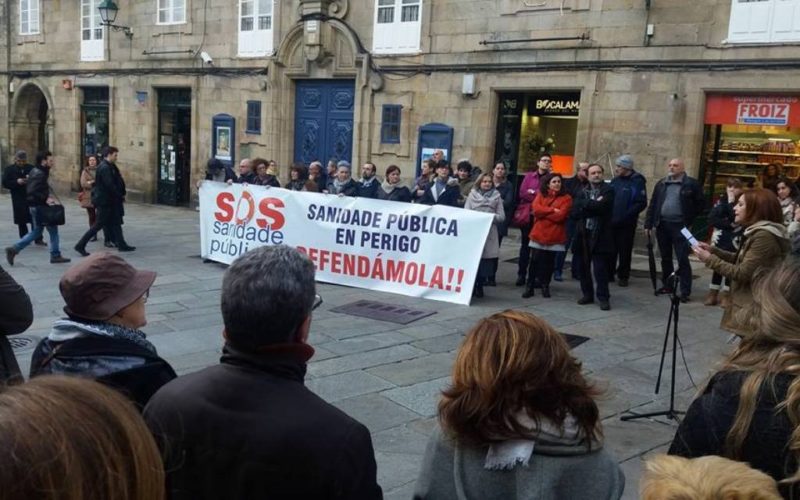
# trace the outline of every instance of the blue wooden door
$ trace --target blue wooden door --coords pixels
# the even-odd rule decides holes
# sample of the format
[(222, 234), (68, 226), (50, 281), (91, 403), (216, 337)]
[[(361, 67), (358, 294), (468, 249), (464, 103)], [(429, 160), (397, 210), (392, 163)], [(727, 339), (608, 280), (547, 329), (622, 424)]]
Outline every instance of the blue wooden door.
[(296, 83), (294, 161), (306, 164), (318, 160), (324, 163), (330, 158), (352, 162), (353, 117), (354, 99), (354, 82), (350, 80), (303, 80)]

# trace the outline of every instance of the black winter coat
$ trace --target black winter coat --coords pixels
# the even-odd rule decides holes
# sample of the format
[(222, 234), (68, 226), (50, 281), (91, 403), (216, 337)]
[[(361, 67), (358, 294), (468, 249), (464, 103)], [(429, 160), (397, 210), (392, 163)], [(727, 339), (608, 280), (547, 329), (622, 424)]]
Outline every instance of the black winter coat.
[(124, 213), (124, 199), (126, 195), (126, 185), (117, 166), (113, 163), (103, 159), (96, 170), (95, 183), (92, 190), (92, 202), (94, 206), (101, 210), (106, 211), (106, 220), (111, 224), (122, 224)]
[(288, 344), (273, 347), (257, 355), (239, 351), (229, 345), (225, 347), (220, 364), (179, 378), (163, 387), (151, 400), (143, 414), (165, 455), (168, 498), (173, 500), (250, 499), (324, 499), (361, 500), (382, 499), (382, 492), (376, 481), (376, 465), (370, 434), (366, 427), (323, 400), (303, 385), (307, 362), (314, 350), (306, 344)]
[[(695, 179), (685, 174), (680, 191), (680, 198), (684, 225), (688, 228), (690, 228), (695, 218), (703, 211), (705, 200), (700, 183)], [(665, 200), (666, 186), (666, 179), (661, 179), (654, 187), (650, 204), (647, 209), (644, 229), (651, 229), (659, 225), (661, 214), (661, 208)]]
[(24, 332), (33, 322), (32, 304), (28, 295), (22, 287), (0, 266), (0, 303), (2, 307), (0, 311), (0, 383), (4, 383), (12, 378), (21, 378), (21, 373), (12, 348), (6, 336)]
[(377, 192), (377, 199), (384, 200), (402, 202), (410, 202), (412, 198), (411, 192), (407, 187), (403, 186), (395, 187), (391, 192), (387, 194), (385, 190), (381, 186)]
[(442, 205), (458, 207), (458, 202), (460, 195), (460, 190), (458, 185), (452, 185), (448, 184), (439, 196), (438, 199), (435, 199), (432, 191), (435, 189), (435, 182), (432, 182), (419, 199), (418, 203), (429, 205)]
[(379, 198), (379, 191), (382, 191), (381, 186), (381, 182), (376, 178), (367, 186), (362, 182), (358, 182), (357, 195), (359, 197), (375, 199)]
[(2, 185), (11, 192), (14, 224), (26, 224), (31, 222), (30, 214), (26, 198), (27, 194), (26, 184), (20, 185), (16, 180), (27, 177), (34, 166), (27, 164), (20, 166), (13, 164), (5, 168), (2, 179)]
[(351, 178), (342, 186), (340, 191), (337, 193), (334, 180), (330, 180), (327, 185), (326, 189), (329, 194), (341, 194), (344, 196), (354, 197), (357, 196), (359, 184)]
[(712, 242), (716, 247), (730, 251), (735, 251), (734, 240), (737, 228), (741, 233), (741, 228), (734, 225), (735, 214), (733, 208), (733, 204), (728, 202), (724, 194), (712, 209), (709, 215), (709, 223), (716, 231), (718, 238)]
[(513, 185), (510, 181), (506, 180), (494, 187), (501, 194), (505, 218), (504, 221), (497, 226), (499, 237), (505, 237), (508, 233), (508, 228), (513, 217), (515, 206), (515, 190)]
[[(610, 230), (615, 196), (614, 190), (608, 183), (603, 183), (600, 189), (600, 195), (598, 200), (591, 200), (588, 188), (582, 190), (573, 202), (570, 217), (576, 220), (576, 230), (572, 246), (573, 253), (580, 254), (586, 249), (591, 254), (613, 254), (615, 247), (613, 234)], [(586, 219), (596, 217), (596, 225), (592, 231), (586, 229), (585, 224)]]
[[(693, 401), (679, 427), (669, 450), (669, 454), (692, 458), (710, 455), (725, 456), (724, 443), (735, 418), (739, 403), (739, 394), (747, 372), (720, 372), (713, 377), (702, 395)], [(787, 445), (793, 427), (784, 409), (776, 414), (776, 406), (785, 399), (787, 388), (795, 378), (787, 373), (775, 376), (774, 393), (771, 384), (765, 383), (760, 390), (755, 413), (743, 445), (740, 460), (749, 463), (751, 467), (763, 471), (778, 481), (792, 475), (797, 469), (797, 463)], [(780, 487), (784, 498), (800, 499), (800, 484), (791, 493), (787, 487)]]
[(256, 176), (253, 183), (254, 184), (264, 186), (277, 187), (281, 187), (280, 183), (276, 176), (268, 174), (263, 178)]
[(28, 182), (26, 186), (26, 201), (30, 207), (45, 206), (50, 194), (48, 182), (50, 172), (49, 168), (38, 167), (34, 167), (31, 171), (28, 178)]

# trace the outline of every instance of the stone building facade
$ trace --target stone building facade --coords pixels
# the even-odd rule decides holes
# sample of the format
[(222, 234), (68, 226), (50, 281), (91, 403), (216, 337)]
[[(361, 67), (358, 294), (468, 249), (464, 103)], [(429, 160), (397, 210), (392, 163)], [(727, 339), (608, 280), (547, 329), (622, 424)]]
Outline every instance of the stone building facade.
[[(0, 86), (6, 88), (0, 108), (0, 148), (7, 161), (16, 149), (51, 148), (58, 166), (53, 178), (62, 189), (75, 185), (82, 160), (106, 142), (119, 147), (121, 167), (136, 200), (189, 205), (208, 158), (215, 154), (236, 163), (242, 156), (276, 159), (285, 181), (292, 161), (340, 157), (377, 163), (379, 171), (397, 163), (409, 180), (429, 147), (447, 144), (449, 159), (468, 158), (484, 168), (500, 157), (515, 171), (523, 171), (542, 147), (568, 161), (589, 160), (610, 166), (617, 154), (630, 153), (649, 182), (663, 175), (669, 157), (684, 157), (690, 174), (707, 176), (712, 164), (709, 148), (721, 131), (707, 121), (709, 95), (799, 97), (800, 0), (536, 0), (121, 0), (116, 24), (132, 28), (132, 37), (101, 25), (96, 10), (100, 0), (9, 0), (4, 6), (7, 23), (0, 39), (7, 49), (0, 61)], [(440, 125), (427, 136), (428, 124)]]

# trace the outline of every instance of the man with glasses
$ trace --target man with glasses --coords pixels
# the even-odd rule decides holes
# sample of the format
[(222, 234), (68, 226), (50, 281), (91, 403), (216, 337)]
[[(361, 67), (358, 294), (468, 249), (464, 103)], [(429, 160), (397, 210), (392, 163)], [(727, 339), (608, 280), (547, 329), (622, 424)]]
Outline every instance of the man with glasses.
[[(525, 204), (530, 208), (538, 190), (539, 192), (540, 179), (551, 171), (552, 165), (552, 156), (544, 152), (539, 158), (536, 169), (526, 173), (520, 185), (519, 192), (519, 200), (518, 204)], [(533, 223), (532, 211), (528, 223), (525, 227), (520, 227), (521, 233), (521, 244), (519, 252), (518, 267), (518, 278), (516, 282), (516, 286), (521, 286), (525, 285), (530, 256), (529, 237)]]
[(303, 385), (307, 364), (315, 351), (308, 343), (313, 310), (323, 302), (315, 291), (315, 269), (311, 259), (291, 247), (280, 245), (256, 248), (237, 259), (224, 274), (221, 290), (225, 345), (220, 364), (182, 377), (163, 387), (145, 408), (144, 416), (165, 454), (168, 494), (170, 499), (278, 498), (381, 499), (382, 491), (376, 480), (376, 465), (370, 434), (366, 427), (323, 400)]
[(650, 236), (654, 227), (661, 257), (662, 273), (662, 287), (657, 293), (673, 293), (673, 285), (669, 279), (674, 269), (672, 257), (674, 249), (679, 265), (678, 272), (680, 287), (680, 298), (683, 303), (688, 302), (691, 293), (692, 275), (689, 259), (689, 243), (681, 233), (683, 227), (690, 229), (695, 219), (704, 208), (704, 198), (701, 185), (697, 180), (688, 176), (685, 172), (685, 165), (682, 159), (674, 158), (668, 162), (668, 175), (655, 185), (651, 198), (651, 202), (646, 212), (645, 233)]

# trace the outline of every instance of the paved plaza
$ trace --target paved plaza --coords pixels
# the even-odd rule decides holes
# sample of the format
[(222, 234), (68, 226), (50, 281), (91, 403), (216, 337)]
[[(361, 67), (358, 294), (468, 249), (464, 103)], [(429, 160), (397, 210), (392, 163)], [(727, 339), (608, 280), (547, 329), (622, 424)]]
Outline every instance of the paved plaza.
[[(648, 278), (633, 278), (628, 289), (612, 285), (611, 312), (600, 311), (597, 305), (578, 306), (579, 285), (573, 280), (552, 284), (553, 298), (520, 299), (522, 289), (513, 286), (517, 264), (501, 263), (497, 288), (486, 288), (486, 296), (467, 307), (333, 285), (319, 284), (318, 288), (325, 302), (314, 314), (310, 342), (317, 350), (308, 370), (307, 385), (318, 394), (370, 427), (378, 465), (378, 479), (387, 499), (410, 499), (428, 436), (436, 425), (435, 412), (439, 391), (446, 385), (456, 350), (465, 332), (481, 317), (508, 308), (525, 309), (545, 319), (559, 331), (591, 337), (574, 351), (589, 375), (606, 390), (599, 404), (604, 424), (605, 446), (620, 462), (626, 475), (625, 499), (637, 498), (642, 459), (666, 449), (674, 434), (677, 424), (661, 418), (622, 423), (618, 417), (629, 408), (641, 413), (668, 407), (669, 377), (658, 396), (653, 394), (669, 307), (667, 297), (655, 297)], [(222, 321), (219, 309), (221, 278), (225, 267), (200, 260), (198, 213), (190, 209), (128, 204), (124, 228), (127, 241), (139, 249), (123, 256), (137, 267), (155, 270), (159, 274), (147, 303), (148, 324), (144, 329), (161, 354), (182, 375), (218, 362), (222, 341)], [(697, 265), (693, 301), (681, 306), (680, 333), (687, 365), (696, 383), (700, 384), (723, 353), (731, 349), (718, 325), (722, 310), (701, 305), (711, 275)], [(63, 303), (57, 285), (66, 265), (50, 265), (46, 248), (30, 246), (19, 255), (9, 272), (26, 288), (34, 303), (35, 322), (22, 336), (36, 340), (47, 334), (53, 321), (62, 316)], [(331, 308), (365, 298), (437, 312), (433, 315), (405, 326), (330, 312)], [(87, 228), (86, 214), (74, 201), (65, 200), (68, 224), (61, 228), (62, 253), (76, 261), (80, 258), (71, 248)], [(0, 194), (0, 219), (3, 229), (0, 244), (4, 248), (15, 241), (18, 229), (11, 222), (11, 199)], [(679, 355), (676, 407), (684, 410), (695, 392)], [(518, 241), (513, 237), (503, 242), (502, 261), (516, 256)], [(21, 367), (27, 372), (33, 345), (17, 351)], [(647, 260), (637, 256), (633, 267), (644, 271)], [(102, 250), (102, 242), (88, 245), (89, 252)]]

